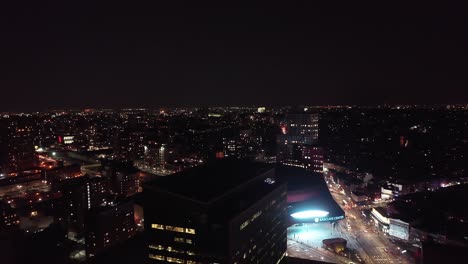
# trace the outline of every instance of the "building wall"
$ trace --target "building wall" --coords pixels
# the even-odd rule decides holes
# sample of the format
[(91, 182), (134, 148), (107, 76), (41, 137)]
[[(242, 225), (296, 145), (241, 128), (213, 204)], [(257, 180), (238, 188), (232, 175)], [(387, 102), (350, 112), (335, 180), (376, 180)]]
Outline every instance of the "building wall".
[(378, 212), (379, 211), (374, 208), (373, 207), (371, 214), (371, 218), (373, 219), (375, 226), (379, 228), (382, 231), (386, 233), (387, 232), (388, 232), (390, 220), (385, 216), (384, 216)]
[(397, 219), (390, 219), (389, 231), (389, 235), (405, 240), (408, 240), (409, 238), (409, 224)]
[(134, 236), (136, 232), (136, 228), (134, 220), (134, 211), (133, 202), (124, 202), (117, 205), (93, 210), (88, 213), (86, 217), (86, 254), (88, 258), (94, 257), (106, 249), (123, 242)]
[(302, 153), (302, 158), (307, 169), (313, 172), (318, 173), (323, 173), (323, 164), (324, 158), (323, 149), (319, 147), (315, 146), (304, 146)]
[[(212, 225), (211, 220), (208, 216), (208, 208), (200, 204), (184, 198), (175, 196), (164, 192), (144, 191), (144, 209), (145, 229), (147, 244), (147, 254), (150, 263), (166, 263), (169, 261), (179, 262), (184, 261), (191, 264), (198, 263), (207, 263), (216, 261), (221, 263), (222, 259), (222, 249), (227, 245), (222, 243), (227, 234), (225, 227)], [(210, 248), (208, 242), (214, 242), (215, 246)]]
[[(147, 238), (147, 256), (151, 263), (166, 263), (170, 261), (177, 263), (233, 263), (234, 258), (240, 263), (249, 263), (254, 254), (259, 263), (274, 263), (281, 258), (286, 251), (286, 185), (279, 185), (251, 206), (238, 213), (234, 213), (237, 206), (242, 206), (240, 197), (247, 195), (246, 192), (252, 192), (251, 187), (243, 188), (213, 203), (203, 203), (163, 191), (145, 189), (143, 193), (144, 197), (145, 231)], [(248, 225), (244, 223), (248, 220)]]
[(22, 171), (37, 166), (38, 160), (35, 154), (33, 139), (33, 129), (32, 125), (20, 122), (13, 121), (9, 121), (5, 124), (0, 124), (0, 173), (5, 173)]
[(312, 171), (323, 170), (323, 157), (321, 158), (315, 157), (318, 155), (322, 156), (322, 154), (318, 154), (317, 149), (314, 148), (318, 141), (318, 122), (319, 118), (318, 114), (304, 113), (299, 113), (297, 114), (288, 114), (282, 122), (280, 126), (281, 130), (281, 134), (277, 138), (277, 161), (282, 164), (292, 166), (311, 169)]
[(230, 238), (229, 263), (277, 263), (285, 256), (287, 244), (287, 192), (285, 184), (252, 206), (243, 213), (231, 221), (230, 226)]

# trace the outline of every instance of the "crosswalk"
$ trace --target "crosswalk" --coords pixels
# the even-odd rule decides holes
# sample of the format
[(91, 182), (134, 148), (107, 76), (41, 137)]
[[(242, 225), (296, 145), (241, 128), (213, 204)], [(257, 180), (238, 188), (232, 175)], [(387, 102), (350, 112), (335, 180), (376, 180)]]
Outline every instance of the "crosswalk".
[(383, 257), (379, 255), (376, 255), (372, 256), (372, 258), (374, 263), (385, 264), (390, 264), (397, 263), (397, 262), (391, 259)]
[(344, 261), (340, 260), (339, 256), (333, 255), (333, 254), (322, 249), (314, 248), (315, 247), (306, 246), (295, 241), (288, 239), (288, 248), (287, 252), (289, 256), (301, 258), (327, 262), (332, 263), (349, 263)]

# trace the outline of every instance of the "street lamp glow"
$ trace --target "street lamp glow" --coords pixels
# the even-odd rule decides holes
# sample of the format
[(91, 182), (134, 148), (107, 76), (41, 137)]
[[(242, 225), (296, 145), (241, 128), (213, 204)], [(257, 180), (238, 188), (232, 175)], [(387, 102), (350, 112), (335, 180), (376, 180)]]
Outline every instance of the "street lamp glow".
[(326, 217), (329, 213), (330, 212), (319, 210), (305, 210), (307, 211), (303, 211), (291, 214), (291, 217), (298, 219), (305, 219), (321, 217)]

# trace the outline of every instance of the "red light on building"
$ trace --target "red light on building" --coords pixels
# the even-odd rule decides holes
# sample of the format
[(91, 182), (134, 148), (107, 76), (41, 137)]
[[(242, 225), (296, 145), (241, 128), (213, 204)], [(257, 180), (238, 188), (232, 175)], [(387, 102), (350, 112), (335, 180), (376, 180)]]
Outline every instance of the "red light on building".
[(224, 158), (224, 153), (222, 152), (217, 152), (216, 154), (216, 158), (219, 159)]
[(58, 142), (61, 143), (63, 142), (63, 140), (62, 136), (58, 136)]
[(286, 134), (287, 132), (287, 126), (283, 124), (282, 123), (281, 128), (282, 134)]

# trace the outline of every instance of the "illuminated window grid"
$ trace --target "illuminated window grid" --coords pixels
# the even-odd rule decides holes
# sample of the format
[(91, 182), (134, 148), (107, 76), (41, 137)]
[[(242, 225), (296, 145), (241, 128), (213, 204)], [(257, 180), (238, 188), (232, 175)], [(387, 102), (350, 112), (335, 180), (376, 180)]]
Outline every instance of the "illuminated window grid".
[(164, 225), (158, 224), (152, 224), (151, 227), (153, 229), (157, 229), (164, 230)]
[(163, 250), (166, 248), (164, 246), (160, 245), (149, 245), (149, 248), (157, 250)]
[(174, 242), (185, 243), (189, 244), (193, 244), (193, 243), (192, 239), (187, 239), (180, 237), (175, 237), (174, 240)]
[(167, 262), (176, 263), (185, 263), (185, 261), (183, 259), (171, 257), (167, 257), (166, 260)]
[(170, 225), (165, 226), (160, 224), (151, 224), (151, 228), (154, 229), (165, 230), (175, 232), (191, 234), (196, 234), (196, 230), (192, 228), (186, 228), (174, 226), (168, 226)]
[(165, 260), (165, 256), (152, 254), (149, 254), (149, 258), (157, 260)]

